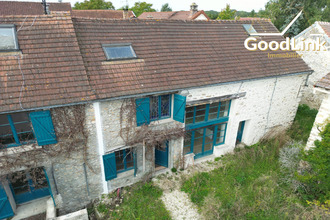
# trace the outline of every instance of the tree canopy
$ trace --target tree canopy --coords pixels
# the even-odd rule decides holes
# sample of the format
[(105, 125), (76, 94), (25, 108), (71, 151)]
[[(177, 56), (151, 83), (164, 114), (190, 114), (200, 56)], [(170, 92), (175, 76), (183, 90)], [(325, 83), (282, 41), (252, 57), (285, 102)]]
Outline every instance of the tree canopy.
[(156, 10), (152, 8), (152, 4), (144, 2), (135, 2), (134, 6), (129, 9), (132, 10), (137, 17), (143, 13), (144, 12), (155, 12)]
[(168, 12), (172, 11), (172, 8), (168, 6), (170, 5), (168, 3), (164, 3), (166, 4), (163, 4), (161, 8), (161, 12)]
[(218, 18), (216, 19), (223, 20), (233, 20), (235, 19), (235, 15), (236, 11), (235, 10), (231, 10), (230, 7), (230, 5), (228, 4), (226, 4), (226, 8), (222, 10), (221, 11), (219, 14)]
[(300, 11), (303, 10), (303, 13), (291, 27), (288, 31), (286, 35), (296, 35), (311, 25), (316, 21), (330, 21), (330, 15), (329, 0), (276, 0), (270, 0), (266, 5), (266, 12), (271, 19), (275, 26), (281, 31), (285, 28)]
[(102, 0), (84, 0), (84, 2), (78, 2), (74, 5), (73, 9), (79, 10), (96, 9), (115, 9), (115, 8), (112, 3), (113, 2)]

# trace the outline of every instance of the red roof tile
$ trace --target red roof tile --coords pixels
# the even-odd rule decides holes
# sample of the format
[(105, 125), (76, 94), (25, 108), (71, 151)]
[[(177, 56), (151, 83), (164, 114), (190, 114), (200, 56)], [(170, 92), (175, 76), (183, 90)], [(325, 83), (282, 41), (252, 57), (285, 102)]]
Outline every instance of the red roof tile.
[[(39, 2), (29, 2), (23, 1), (25, 2), (9, 1), (0, 1), (0, 16), (5, 15), (43, 15), (44, 13), (44, 9), (42, 3), (41, 5), (41, 1)], [(70, 3), (53, 3), (47, 2), (49, 5), (49, 9), (51, 12), (60, 11), (71, 11), (71, 7)]]
[[(194, 87), (273, 76), (310, 71), (310, 69), (301, 58), (268, 58), (269, 51), (248, 51), (244, 46), (244, 41), (248, 36), (242, 26), (243, 22), (237, 21), (213, 21), (209, 22), (197, 21), (145, 20), (139, 19), (127, 20), (84, 19), (77, 18), (73, 21), (81, 51), (92, 88), (96, 91), (98, 98), (106, 98), (145, 93), (150, 93)], [(114, 43), (131, 43), (138, 57), (136, 60), (118, 61), (107, 61), (101, 45)], [(252, 21), (255, 29), (259, 32), (276, 32), (277, 30), (271, 22), (262, 20), (263, 21)], [(271, 41), (282, 41), (283, 37), (261, 37), (262, 40)], [(285, 54), (290, 52), (271, 51), (272, 54)]]
[[(95, 18), (101, 18), (118, 19), (123, 19), (124, 13), (124, 11), (122, 10), (73, 10), (72, 13), (72, 17), (76, 17)], [(128, 11), (128, 17), (126, 18), (131, 18), (135, 17), (133, 11)]]
[(329, 38), (330, 36), (330, 22), (318, 22), (321, 27), (324, 31)]
[(207, 19), (207, 20), (211, 20), (210, 19), (203, 10), (196, 12), (191, 18), (190, 13), (192, 12), (188, 11), (181, 11), (163, 12), (145, 12), (141, 14), (138, 18), (141, 19), (159, 19), (178, 20), (192, 20), (196, 19), (199, 15), (203, 14)]
[(314, 85), (317, 87), (323, 88), (329, 90), (330, 90), (330, 73), (329, 73), (325, 76)]
[(71, 17), (65, 14), (59, 15), (55, 15), (23, 16), (4, 16), (0, 17), (0, 24), (15, 24), (18, 31), (17, 34), (19, 46), (21, 52), (7, 53), (0, 53), (0, 112), (34, 108), (74, 103), (96, 99), (89, 84), (84, 65), (72, 23)]

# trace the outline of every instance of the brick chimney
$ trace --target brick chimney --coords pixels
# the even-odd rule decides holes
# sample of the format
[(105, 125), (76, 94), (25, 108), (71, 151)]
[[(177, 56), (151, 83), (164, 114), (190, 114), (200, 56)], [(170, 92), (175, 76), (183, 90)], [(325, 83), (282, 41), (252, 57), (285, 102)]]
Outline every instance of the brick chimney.
[(192, 3), (190, 7), (190, 16), (188, 17), (193, 17), (194, 14), (198, 12), (198, 5), (196, 3)]
[(129, 17), (128, 13), (128, 9), (126, 8), (124, 9), (123, 10), (123, 19), (128, 19)]

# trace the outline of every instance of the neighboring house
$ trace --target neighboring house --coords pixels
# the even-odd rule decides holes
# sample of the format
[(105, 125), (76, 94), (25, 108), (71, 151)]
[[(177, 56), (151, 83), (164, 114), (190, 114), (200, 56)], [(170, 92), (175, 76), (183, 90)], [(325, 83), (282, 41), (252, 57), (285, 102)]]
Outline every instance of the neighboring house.
[(72, 10), (72, 17), (76, 17), (93, 18), (98, 18), (117, 19), (125, 19), (134, 18), (136, 17), (133, 11), (119, 10)]
[[(44, 7), (40, 0), (40, 2), (34, 2), (20, 1), (22, 2), (14, 1), (0, 1), (0, 16), (5, 15), (40, 15), (45, 14)], [(60, 11), (71, 12), (71, 7), (70, 3), (46, 2), (49, 6), (49, 11), (52, 12), (58, 12)]]
[(313, 127), (311, 131), (311, 133), (306, 146), (306, 149), (309, 149), (315, 146), (314, 144), (315, 140), (321, 140), (321, 138), (319, 134), (324, 128), (327, 123), (330, 123), (330, 73), (329, 73), (316, 83), (314, 90), (315, 95), (321, 96), (322, 97), (322, 101), (315, 119)]
[[(67, 213), (83, 207), (100, 195), (160, 173), (170, 171), (172, 167), (180, 168), (233, 151), (237, 143), (254, 144), (265, 134), (275, 128), (289, 126), (294, 118), (300, 98), (300, 88), (304, 85), (311, 70), (300, 58), (281, 58), (269, 59), (267, 51), (248, 51), (244, 46), (244, 40), (249, 36), (242, 24), (251, 24), (257, 32), (277, 32), (270, 21), (247, 22), (233, 21), (222, 21), (216, 22), (127, 19), (115, 20), (107, 19), (71, 18), (69, 14), (54, 13), (50, 15), (30, 16), (0, 16), (0, 138), (1, 145), (0, 198), (4, 205), (0, 209), (0, 218), (6, 218), (17, 212), (16, 205), (22, 206), (27, 201), (32, 202), (41, 197), (53, 196), (60, 213)], [(80, 141), (68, 145), (63, 134), (85, 127)], [(85, 122), (68, 130), (61, 127), (59, 121), (69, 117)], [(281, 41), (282, 37), (260, 37), (260, 39)], [(32, 157), (25, 164), (18, 167), (21, 159)], [(75, 108), (83, 109), (82, 114), (75, 117)], [(187, 134), (179, 136), (176, 132), (184, 129)], [(19, 175), (25, 177), (20, 181), (13, 181)], [(149, 141), (156, 137), (156, 142), (151, 146)], [(6, 164), (1, 158), (11, 158)], [(3, 167), (10, 162), (13, 167)], [(279, 54), (287, 52), (275, 51)]]
[(161, 12), (144, 12), (137, 18), (142, 19), (157, 19), (176, 20), (205, 20), (209, 21), (210, 19), (203, 10), (199, 11), (198, 12), (198, 7), (194, 2), (190, 7), (190, 11), (181, 11)]
[(328, 73), (330, 72), (330, 22), (320, 22), (318, 21), (306, 29), (296, 36), (297, 42), (301, 42), (303, 39), (305, 42), (310, 41), (315, 42), (319, 38), (321, 42), (326, 42), (325, 45), (327, 51), (298, 51), (298, 53), (302, 55), (302, 59), (315, 71), (309, 76), (308, 82), (308, 86), (303, 89), (302, 104), (308, 104), (310, 107), (318, 109), (321, 103), (323, 98), (319, 95), (315, 95), (313, 92), (313, 88), (316, 83)]

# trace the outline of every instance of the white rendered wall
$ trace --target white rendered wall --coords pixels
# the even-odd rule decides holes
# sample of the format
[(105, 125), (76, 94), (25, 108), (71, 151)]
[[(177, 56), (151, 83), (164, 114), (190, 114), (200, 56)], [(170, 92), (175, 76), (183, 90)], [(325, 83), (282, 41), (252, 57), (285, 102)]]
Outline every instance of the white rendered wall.
[(232, 100), (227, 128), (225, 144), (218, 148), (225, 149), (223, 153), (233, 150), (235, 146), (237, 132), (240, 121), (247, 121), (246, 125), (244, 129), (242, 141), (248, 145), (256, 143), (264, 134), (272, 128), (281, 125), (285, 127), (289, 126), (294, 119), (300, 99), (300, 87), (304, 84), (306, 77), (305, 73), (304, 75), (285, 76), (244, 82), (242, 83), (236, 83), (188, 90), (187, 102), (197, 100), (230, 95), (237, 93), (246, 92), (246, 96), (238, 99)]

